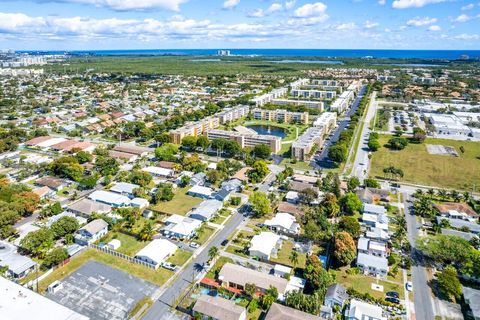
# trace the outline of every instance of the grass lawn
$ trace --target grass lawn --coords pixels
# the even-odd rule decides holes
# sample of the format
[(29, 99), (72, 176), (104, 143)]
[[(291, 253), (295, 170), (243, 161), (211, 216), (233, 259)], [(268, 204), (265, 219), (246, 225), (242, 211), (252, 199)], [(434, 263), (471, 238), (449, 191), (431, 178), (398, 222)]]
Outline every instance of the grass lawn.
[(159, 268), (158, 270), (151, 269), (141, 265), (131, 263), (119, 258), (94, 249), (86, 249), (85, 251), (76, 256), (67, 264), (54, 270), (51, 274), (39, 283), (39, 292), (44, 292), (48, 286), (53, 282), (64, 278), (71, 274), (85, 263), (88, 261), (93, 260), (103, 263), (111, 267), (118, 269), (159, 286), (163, 285), (166, 281), (175, 274), (171, 271), (167, 270), (163, 268)]
[(244, 248), (243, 246), (234, 245), (230, 245), (224, 250), (227, 252), (243, 257), (248, 258), (249, 256), (249, 255), (245, 253)]
[(145, 241), (139, 241), (134, 237), (121, 232), (113, 231), (107, 234), (107, 236), (100, 240), (102, 241), (100, 242), (107, 243), (113, 239), (117, 239), (121, 241), (121, 246), (116, 250), (119, 252), (131, 256), (135, 256), (136, 253), (146, 246), (149, 243)]
[(198, 230), (197, 235), (194, 240), (196, 243), (200, 244), (204, 244), (215, 231), (215, 229), (209, 226), (205, 225), (204, 225)]
[(190, 187), (188, 186), (184, 188), (179, 188), (176, 190), (174, 198), (170, 201), (164, 202), (159, 203), (151, 207), (152, 210), (168, 214), (174, 214), (185, 215), (195, 206), (200, 204), (203, 200), (199, 198), (193, 197), (186, 194)]
[(44, 274), (47, 271), (45, 270), (41, 270), (43, 269), (39, 267), (38, 270), (35, 270), (31, 272), (25, 277), (19, 280), (19, 284), (23, 285), (28, 283), (28, 282), (37, 278)]
[[(289, 241), (283, 241), (282, 248), (278, 251), (277, 256), (277, 258), (271, 258), (270, 261), (278, 263), (284, 265), (288, 266), (293, 267), (293, 265), (289, 259), (290, 255), (293, 250), (293, 243)], [(305, 266), (306, 259), (306, 255), (302, 253), (298, 253), (298, 262), (296, 266), (294, 267), (298, 268), (302, 268), (302, 270)]]
[[(379, 141), (382, 146), (377, 152), (373, 153), (370, 176), (384, 178), (383, 169), (391, 165), (403, 170), (404, 174), (402, 181), (434, 186), (467, 190), (471, 190), (473, 184), (480, 185), (480, 159), (476, 158), (480, 156), (480, 143), (468, 141), (461, 141), (427, 138), (423, 144), (409, 144), (404, 150), (398, 151), (391, 151), (383, 145), (393, 136), (381, 135)], [(459, 155), (459, 157), (428, 154), (426, 144), (450, 146), (454, 147)], [(464, 147), (465, 153), (461, 154), (460, 146)]]
[[(378, 280), (378, 282), (376, 278), (368, 276), (362, 274), (354, 275), (350, 275), (346, 273), (346, 269), (336, 270), (336, 278), (337, 282), (343, 285), (347, 288), (351, 287), (359, 292), (372, 294), (371, 295), (376, 298), (384, 298), (386, 292), (395, 291), (399, 293), (400, 299), (404, 298), (403, 282), (395, 283), (389, 282), (391, 281)], [(371, 284), (376, 283), (383, 286), (383, 292), (377, 291), (372, 289)], [(399, 274), (401, 275), (401, 270), (399, 270)]]
[(206, 277), (211, 279), (215, 279), (216, 272), (220, 271), (220, 270), (223, 266), (225, 264), (229, 262), (232, 263), (233, 261), (231, 258), (220, 256), (216, 261), (215, 263), (209, 271), (207, 272)]
[(217, 224), (222, 224), (228, 217), (229, 216), (216, 215), (211, 221), (212, 223)]
[(180, 249), (177, 249), (177, 250), (173, 256), (169, 257), (167, 261), (174, 264), (178, 266), (183, 266), (192, 255), (192, 253), (188, 251)]
[(311, 167), (309, 162), (299, 161), (294, 162), (296, 163), (291, 163), (291, 159), (289, 158), (284, 158), (280, 164), (282, 166), (288, 166), (292, 168), (292, 169), (304, 171), (314, 171), (316, 170), (312, 167)]

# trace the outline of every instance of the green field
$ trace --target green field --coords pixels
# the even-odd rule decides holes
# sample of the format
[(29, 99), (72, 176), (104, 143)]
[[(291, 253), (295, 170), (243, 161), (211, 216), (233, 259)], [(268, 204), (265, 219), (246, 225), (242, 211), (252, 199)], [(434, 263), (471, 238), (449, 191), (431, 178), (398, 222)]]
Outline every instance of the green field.
[[(282, 248), (278, 251), (276, 259), (272, 257), (270, 260), (273, 262), (277, 263), (291, 267), (293, 267), (293, 265), (291, 261), (290, 260), (290, 255), (293, 249), (293, 243), (289, 241), (283, 241)], [(306, 260), (306, 255), (303, 253), (298, 253), (298, 262), (295, 266), (295, 268), (302, 268), (302, 270), (305, 266)]]
[[(373, 153), (370, 175), (374, 177), (384, 178), (383, 169), (392, 165), (403, 170), (404, 174), (402, 181), (424, 185), (467, 190), (471, 190), (473, 185), (480, 186), (480, 158), (480, 143), (477, 142), (427, 138), (423, 144), (414, 144), (410, 143), (404, 150), (398, 151), (391, 151), (384, 146), (391, 136), (387, 135), (380, 135), (379, 141), (382, 146), (378, 151)], [(442, 145), (454, 147), (459, 155), (459, 157), (429, 154), (426, 148), (426, 144)], [(463, 146), (465, 152), (461, 154), (460, 147)]]
[(192, 253), (191, 252), (180, 249), (177, 249), (177, 250), (173, 256), (169, 257), (167, 261), (174, 264), (178, 266), (183, 266), (186, 262), (192, 255)]
[(100, 262), (114, 268), (119, 269), (127, 273), (150, 282), (159, 286), (163, 285), (168, 279), (172, 277), (174, 273), (163, 268), (159, 268), (158, 270), (151, 269), (141, 265), (128, 262), (122, 259), (94, 249), (87, 249), (76, 256), (67, 264), (54, 270), (53, 272), (39, 283), (38, 292), (44, 292), (48, 286), (54, 281), (63, 279), (75, 271), (88, 261), (92, 260)]
[(176, 189), (174, 198), (170, 201), (165, 202), (161, 202), (151, 207), (152, 210), (170, 215), (173, 214), (185, 215), (187, 213), (195, 206), (201, 203), (203, 200), (199, 198), (189, 196), (185, 193), (190, 189), (190, 186), (183, 188)]
[(117, 239), (121, 241), (121, 246), (115, 251), (131, 256), (135, 256), (136, 253), (146, 246), (149, 243), (145, 241), (138, 241), (135, 237), (125, 234), (121, 232), (111, 231), (113, 232), (109, 232), (105, 238), (101, 239), (101, 242), (107, 243), (113, 239)]

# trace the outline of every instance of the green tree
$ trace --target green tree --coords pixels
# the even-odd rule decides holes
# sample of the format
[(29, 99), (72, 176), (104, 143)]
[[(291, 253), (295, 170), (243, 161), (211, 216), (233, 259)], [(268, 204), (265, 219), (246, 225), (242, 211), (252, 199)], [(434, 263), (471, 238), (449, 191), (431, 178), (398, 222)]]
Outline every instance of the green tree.
[(168, 201), (172, 200), (174, 196), (173, 188), (172, 184), (168, 183), (160, 183), (157, 185), (157, 189), (153, 197), (153, 202), (156, 203)]
[(390, 139), (389, 139), (387, 143), (387, 147), (393, 150), (403, 150), (408, 144), (408, 139), (403, 137), (394, 137)]
[(344, 212), (349, 215), (353, 215), (361, 210), (363, 206), (362, 202), (357, 195), (357, 194), (351, 192), (347, 192), (340, 200), (341, 207)]
[(450, 264), (460, 265), (468, 259), (473, 248), (471, 244), (466, 240), (457, 236), (438, 234), (440, 235), (433, 235), (422, 237), (417, 239), (417, 249), (423, 252), (427, 256), (437, 262), (442, 263), (445, 265)]
[(328, 157), (334, 162), (338, 165), (339, 164), (346, 161), (348, 155), (348, 151), (346, 146), (343, 144), (337, 144), (330, 147), (328, 153)]
[(178, 145), (177, 145), (170, 143), (166, 143), (161, 146), (155, 149), (155, 154), (156, 158), (160, 161), (175, 161), (176, 159), (175, 155), (176, 156), (178, 152)]
[(203, 152), (205, 152), (210, 144), (210, 142), (207, 136), (202, 135), (197, 138), (196, 146), (202, 149)]
[(340, 220), (338, 224), (338, 230), (341, 231), (348, 232), (353, 238), (357, 238), (359, 237), (361, 232), (361, 228), (360, 224), (357, 219), (351, 216), (345, 216), (340, 219)]
[(150, 241), (152, 240), (154, 235), (155, 235), (155, 230), (153, 224), (154, 223), (150, 220), (148, 220), (144, 225), (141, 230), (139, 234), (139, 236), (140, 240), (145, 241)]
[(149, 185), (153, 179), (152, 175), (150, 173), (140, 170), (134, 170), (130, 173), (129, 177), (129, 181), (134, 184), (136, 184), (142, 187), (145, 187)]
[(60, 202), (56, 201), (58, 202), (56, 202), (45, 207), (41, 210), (40, 217), (43, 218), (50, 217), (58, 214), (62, 212), (63, 211), (63, 207), (62, 209)]
[(438, 283), (440, 291), (447, 297), (452, 300), (457, 300), (461, 298), (462, 294), (462, 287), (460, 282), (458, 278), (457, 270), (452, 266), (447, 266), (443, 271), (438, 273), (437, 278)]
[(218, 247), (214, 246), (213, 246), (209, 249), (208, 254), (209, 258), (212, 260), (219, 254), (219, 250)]
[(50, 268), (59, 264), (64, 261), (69, 257), (68, 253), (66, 249), (62, 247), (58, 247), (53, 249), (47, 253), (43, 262), (43, 266), (47, 268)]
[(332, 218), (337, 216), (340, 211), (340, 206), (337, 197), (332, 193), (327, 193), (321, 203), (321, 205), (324, 211), (327, 216)]
[(20, 242), (20, 247), (27, 252), (32, 255), (36, 257), (43, 258), (48, 251), (53, 247), (54, 241), (54, 235), (51, 229), (44, 228), (28, 233)]
[(426, 132), (422, 129), (418, 127), (414, 127), (413, 130), (413, 132), (412, 141), (416, 143), (422, 143), (425, 141), (426, 137)]
[(62, 217), (56, 221), (51, 225), (51, 230), (53, 233), (55, 238), (58, 239), (63, 237), (68, 234), (73, 234), (79, 228), (79, 224), (77, 220), (74, 218), (69, 216), (66, 216)]
[(255, 191), (250, 195), (249, 200), (254, 216), (259, 217), (261, 217), (271, 212), (272, 208), (271, 207), (270, 202), (266, 194), (262, 192), (258, 191)]
[(101, 156), (97, 156), (95, 163), (95, 169), (103, 176), (112, 176), (118, 173), (119, 169), (119, 165), (116, 159), (108, 156), (107, 157)]
[(354, 176), (350, 178), (347, 183), (348, 191), (351, 192), (356, 191), (354, 190), (360, 186), (360, 180), (358, 179), (359, 178)]
[(349, 233), (345, 232), (338, 232), (335, 236), (335, 249), (334, 254), (336, 259), (343, 265), (348, 265), (352, 262), (356, 255), (356, 246), (354, 241), (352, 237)]
[(245, 293), (252, 299), (253, 299), (257, 290), (256, 287), (256, 285), (252, 283), (246, 283), (245, 286)]
[(264, 159), (268, 159), (270, 156), (272, 152), (271, 148), (268, 145), (264, 144), (257, 144), (253, 149), (253, 155), (258, 158)]
[(183, 138), (181, 143), (183, 147), (184, 147), (192, 151), (197, 147), (197, 137), (193, 136), (187, 136)]
[(294, 250), (292, 250), (289, 256), (289, 260), (292, 264), (294, 268), (295, 268), (299, 261), (298, 259), (299, 257), (298, 252)]
[(80, 151), (75, 154), (75, 158), (77, 159), (80, 164), (85, 164), (83, 163), (91, 162), (93, 159), (93, 155), (87, 152), (83, 151)]
[(377, 189), (381, 187), (379, 182), (376, 179), (372, 178), (368, 178), (364, 180), (364, 183), (366, 187), (374, 188), (378, 188)]
[(91, 175), (85, 176), (79, 181), (79, 185), (80, 189), (85, 190), (92, 189), (97, 185), (98, 181), (98, 174), (95, 174)]
[(306, 280), (309, 287), (314, 291), (318, 291), (321, 297), (325, 295), (327, 287), (332, 284), (335, 280), (334, 276), (324, 269), (319, 259), (316, 255), (307, 255), (306, 266), (304, 270), (304, 276)]
[(252, 169), (248, 170), (247, 175), (252, 183), (256, 183), (260, 182), (267, 176), (270, 171), (265, 161), (263, 160), (258, 160), (256, 161), (255, 161), (252, 167)]

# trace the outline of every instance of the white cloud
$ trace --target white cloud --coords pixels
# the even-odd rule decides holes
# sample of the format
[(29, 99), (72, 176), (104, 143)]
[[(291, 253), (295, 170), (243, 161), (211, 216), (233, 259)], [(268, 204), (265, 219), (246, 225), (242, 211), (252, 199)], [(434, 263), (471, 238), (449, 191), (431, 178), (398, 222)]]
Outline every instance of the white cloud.
[(254, 11), (248, 14), (249, 17), (253, 17), (257, 18), (264, 17), (265, 15), (265, 13), (263, 9), (259, 8)]
[(241, 0), (225, 0), (223, 6), (223, 8), (228, 9), (232, 9), (238, 5), (240, 1)]
[(288, 10), (292, 9), (294, 6), (296, 2), (296, 0), (292, 0), (290, 1), (286, 1), (285, 4), (285, 8)]
[(441, 27), (437, 25), (432, 25), (427, 29), (430, 31), (441, 31)]
[(378, 0), (378, 4), (381, 5), (385, 5), (386, 4), (386, 0)]
[(423, 7), (426, 5), (431, 4), (444, 2), (447, 0), (394, 0), (392, 4), (392, 7), (396, 9), (414, 8), (418, 8)]
[(352, 22), (348, 23), (343, 23), (336, 26), (336, 30), (351, 30), (356, 28), (356, 24)]
[(411, 19), (405, 23), (409, 26), (413, 26), (418, 27), (429, 25), (434, 23), (438, 21), (437, 20), (436, 18), (424, 17), (416, 17), (412, 19)]
[(476, 6), (472, 3), (469, 4), (461, 7), (461, 9), (462, 11), (471, 10)]
[(480, 38), (480, 36), (477, 34), (468, 34), (464, 33), (453, 37), (454, 39), (461, 40), (468, 40), (466, 41), (473, 40), (479, 40)]
[(269, 13), (271, 13), (279, 11), (283, 9), (283, 8), (282, 4), (278, 3), (273, 3), (267, 10), (266, 12)]
[(13, 32), (20, 32), (24, 28), (33, 27), (44, 26), (46, 23), (45, 19), (40, 17), (36, 18), (37, 17), (30, 17), (22, 13), (0, 13), (0, 30), (8, 31)]
[(463, 14), (459, 15), (456, 19), (455, 17), (454, 21), (457, 22), (461, 23), (469, 21), (471, 18), (471, 17), (465, 14)]
[(327, 7), (324, 3), (320, 2), (315, 2), (317, 3), (309, 3), (302, 6), (298, 8), (294, 11), (294, 15), (297, 17), (304, 18), (316, 17), (320, 16), (325, 15), (325, 14)]
[(144, 10), (157, 8), (170, 10), (175, 11), (180, 11), (180, 5), (187, 2), (189, 0), (35, 0), (38, 2), (48, 2), (71, 3), (77, 3), (109, 8), (115, 10), (123, 11), (130, 10)]
[(365, 23), (364, 27), (368, 29), (373, 28), (379, 26), (379, 23), (377, 22), (372, 21), (368, 20)]

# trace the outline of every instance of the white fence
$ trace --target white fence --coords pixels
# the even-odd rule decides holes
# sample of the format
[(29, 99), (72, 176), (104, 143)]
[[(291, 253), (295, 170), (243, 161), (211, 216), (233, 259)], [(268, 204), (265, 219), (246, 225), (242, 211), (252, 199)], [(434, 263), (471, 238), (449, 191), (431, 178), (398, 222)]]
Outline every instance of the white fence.
[(130, 256), (124, 254), (111, 249), (105, 246), (101, 247), (97, 245), (93, 244), (89, 244), (89, 248), (90, 247), (95, 249), (109, 254), (123, 259), (129, 262), (142, 265), (152, 269), (156, 269), (157, 267), (156, 265), (146, 262)]

